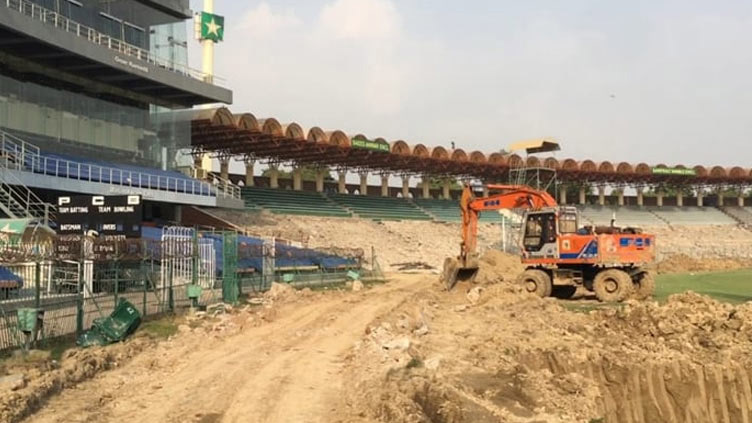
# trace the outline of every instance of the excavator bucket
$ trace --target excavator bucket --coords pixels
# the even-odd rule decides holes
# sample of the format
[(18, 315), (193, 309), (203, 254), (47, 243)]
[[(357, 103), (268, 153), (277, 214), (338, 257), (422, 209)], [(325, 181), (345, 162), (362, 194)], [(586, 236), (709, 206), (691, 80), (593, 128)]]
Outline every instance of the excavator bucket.
[(444, 283), (446, 290), (451, 290), (458, 282), (473, 281), (478, 272), (478, 267), (476, 266), (469, 267), (465, 266), (463, 267), (457, 259), (453, 258), (445, 258), (442, 276), (442, 280)]

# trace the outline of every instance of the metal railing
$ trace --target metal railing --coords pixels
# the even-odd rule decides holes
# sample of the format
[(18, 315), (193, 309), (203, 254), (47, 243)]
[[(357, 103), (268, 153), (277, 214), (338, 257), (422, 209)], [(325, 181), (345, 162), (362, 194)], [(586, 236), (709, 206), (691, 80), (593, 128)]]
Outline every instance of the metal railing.
[(229, 180), (221, 177), (209, 172), (208, 175), (210, 183), (216, 187), (219, 196), (220, 192), (222, 197), (229, 198), (241, 199), (241, 195), (242, 191), (240, 186), (235, 185)]
[[(49, 226), (50, 222), (54, 221), (54, 206), (41, 200), (36, 194), (27, 187), (15, 176), (4, 168), (0, 167), (0, 189), (4, 202), (7, 201), (7, 207), (14, 214), (16, 218), (35, 218), (45, 225)], [(23, 215), (18, 215), (19, 210)]]
[[(124, 55), (159, 67), (174, 72), (179, 73), (204, 82), (215, 85), (221, 85), (222, 79), (189, 67), (189, 66), (162, 58), (149, 51), (117, 39), (74, 21), (56, 12), (38, 5), (28, 0), (5, 0), (6, 7), (44, 23), (52, 25), (65, 31), (87, 39), (94, 43)], [(137, 68), (139, 64), (132, 64), (126, 61), (125, 64)]]
[(180, 177), (167, 176), (133, 170), (128, 170), (115, 167), (84, 163), (54, 156), (47, 156), (41, 153), (39, 148), (7, 133), (0, 129), (0, 166), (9, 169), (80, 181), (94, 182), (133, 188), (148, 189), (191, 195), (240, 199), (240, 188), (229, 183), (229, 181), (216, 183)]

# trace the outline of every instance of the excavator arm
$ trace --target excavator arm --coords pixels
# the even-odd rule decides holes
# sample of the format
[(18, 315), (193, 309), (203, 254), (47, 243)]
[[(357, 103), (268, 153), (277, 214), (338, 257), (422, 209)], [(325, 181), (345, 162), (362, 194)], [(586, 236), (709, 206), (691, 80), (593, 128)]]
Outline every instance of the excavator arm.
[(545, 207), (553, 207), (557, 205), (555, 199), (547, 192), (535, 190), (529, 187), (516, 185), (488, 185), (488, 190), (500, 192), (486, 197), (476, 198), (469, 185), (465, 185), (460, 201), (461, 217), (461, 232), (462, 238), (460, 254), (457, 258), (446, 258), (444, 265), (443, 279), (447, 289), (451, 289), (459, 280), (472, 280), (478, 272), (477, 242), (478, 220), (480, 212), (505, 209), (539, 209)]

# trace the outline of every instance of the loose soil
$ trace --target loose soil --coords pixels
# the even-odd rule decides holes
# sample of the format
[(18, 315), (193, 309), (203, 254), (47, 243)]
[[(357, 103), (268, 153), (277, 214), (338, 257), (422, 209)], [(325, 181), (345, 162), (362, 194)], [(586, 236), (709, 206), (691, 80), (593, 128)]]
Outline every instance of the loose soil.
[(276, 285), (270, 293), (246, 306), (184, 318), (177, 334), (162, 342), (137, 337), (112, 347), (70, 352), (58, 365), (26, 375), (25, 386), (0, 395), (0, 416), (5, 422), (19, 419), (21, 410), (40, 409), (28, 418), (28, 422), (113, 422), (122, 421), (197, 422), (598, 422), (665, 423), (749, 422), (752, 411), (752, 304), (732, 306), (690, 292), (671, 296), (665, 304), (639, 301), (583, 313), (566, 309), (562, 300), (537, 298), (523, 292), (514, 282), (518, 266), (516, 258), (492, 252), (483, 257), (484, 268), (475, 285), (461, 284), (451, 292), (444, 291), (435, 274), (393, 274), (386, 285), (368, 286), (359, 291), (309, 292)]

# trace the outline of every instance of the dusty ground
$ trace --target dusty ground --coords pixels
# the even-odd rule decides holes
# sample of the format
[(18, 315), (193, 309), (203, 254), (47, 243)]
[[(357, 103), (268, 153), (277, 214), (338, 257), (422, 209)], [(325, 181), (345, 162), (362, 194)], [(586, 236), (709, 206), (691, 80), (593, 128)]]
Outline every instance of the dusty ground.
[[(0, 417), (10, 421), (21, 405), (33, 408), (39, 397), (32, 394), (55, 383), (67, 387), (47, 400), (29, 422), (114, 422), (118, 421), (211, 422), (610, 422), (658, 423), (667, 422), (749, 422), (752, 414), (752, 305), (730, 306), (693, 294), (676, 295), (664, 305), (646, 302), (587, 312), (569, 311), (560, 300), (530, 297), (511, 282), (519, 266), (515, 257), (494, 254), (484, 259), (488, 271), (475, 286), (464, 285), (449, 293), (442, 290), (434, 274), (393, 274), (389, 283), (354, 292), (293, 292), (275, 286), (262, 305), (241, 307), (216, 317), (198, 316), (185, 321), (177, 335), (162, 343), (145, 343), (140, 337), (109, 348), (74, 352), (50, 372), (31, 375), (25, 387), (0, 396)], [(112, 369), (78, 385), (65, 377), (85, 379), (80, 371), (97, 367)], [(48, 373), (60, 376), (54, 383)]]
[(359, 293), (271, 293), (275, 301), (257, 310), (236, 311), (215, 322), (190, 322), (173, 339), (146, 350), (125, 364), (52, 398), (28, 422), (110, 422), (127, 421), (160, 422), (333, 422), (347, 409), (342, 401), (344, 358), (370, 321), (393, 308), (424, 285), (422, 278), (413, 276)]

